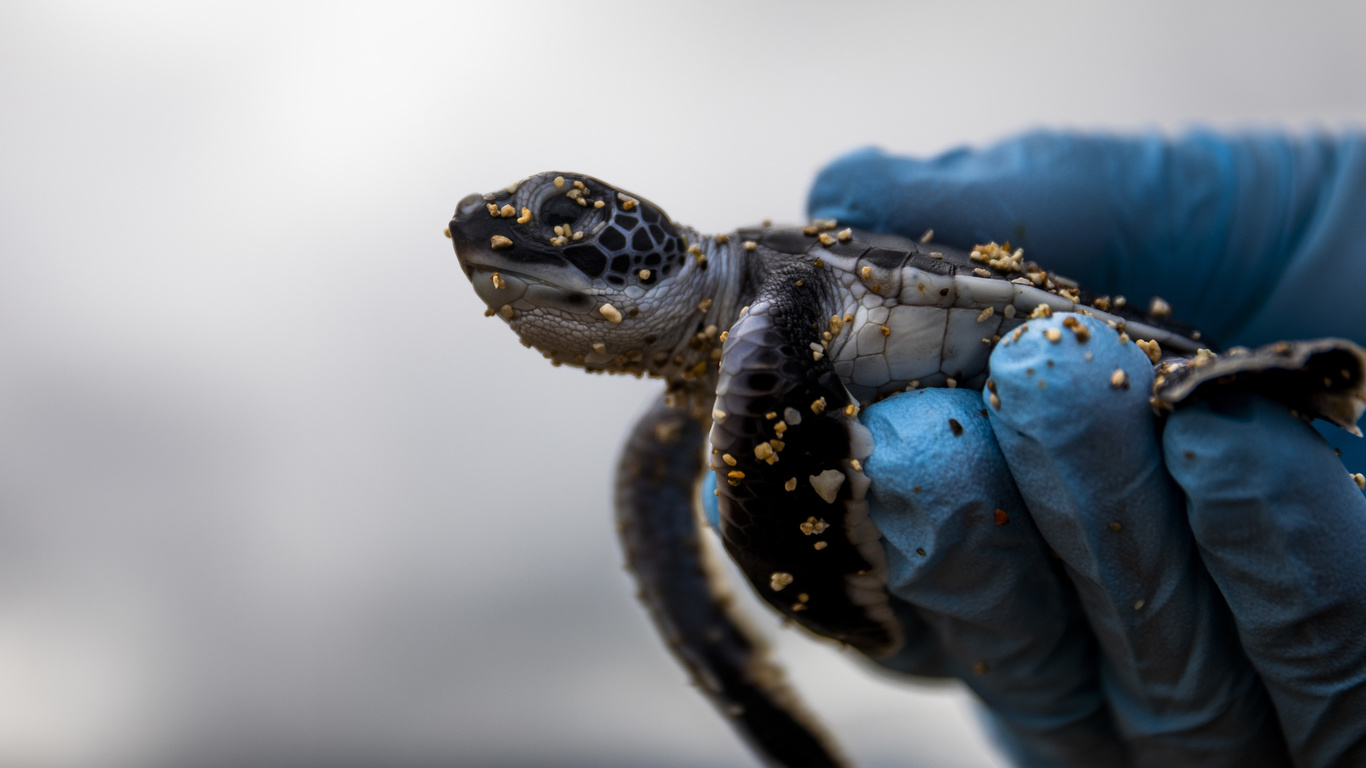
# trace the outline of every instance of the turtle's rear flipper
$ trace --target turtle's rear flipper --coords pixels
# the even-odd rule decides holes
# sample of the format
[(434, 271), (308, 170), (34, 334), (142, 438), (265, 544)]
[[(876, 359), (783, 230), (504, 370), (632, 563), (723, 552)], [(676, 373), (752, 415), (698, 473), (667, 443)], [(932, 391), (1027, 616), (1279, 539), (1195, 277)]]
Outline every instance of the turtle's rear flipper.
[(1356, 424), (1366, 407), (1366, 350), (1349, 340), (1328, 338), (1303, 341), (1282, 341), (1251, 350), (1238, 347), (1216, 356), (1203, 351), (1196, 358), (1159, 364), (1154, 392), (1154, 405), (1168, 409), (1189, 398), (1204, 396), (1230, 388), (1255, 392), (1280, 401), (1302, 416), (1327, 420), (1358, 436), (1363, 434)]

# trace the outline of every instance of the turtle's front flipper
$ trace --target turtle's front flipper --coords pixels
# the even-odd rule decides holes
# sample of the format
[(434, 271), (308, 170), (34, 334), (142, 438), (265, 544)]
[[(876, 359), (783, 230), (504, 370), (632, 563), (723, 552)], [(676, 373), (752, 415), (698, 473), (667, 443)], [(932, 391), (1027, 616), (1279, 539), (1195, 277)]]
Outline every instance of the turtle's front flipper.
[(784, 683), (780, 671), (766, 659), (762, 638), (745, 630), (727, 609), (727, 600), (714, 585), (703, 558), (694, 495), (704, 463), (705, 428), (683, 410), (669, 407), (661, 401), (636, 423), (619, 464), (616, 500), (618, 527), (629, 566), (636, 578), (642, 598), (666, 643), (700, 687), (769, 765), (796, 768), (819, 768), (843, 765), (833, 748)]
[(1356, 424), (1366, 406), (1366, 350), (1346, 339), (1317, 339), (1305, 341), (1279, 342), (1252, 350), (1236, 348), (1217, 356), (1204, 352), (1192, 359), (1167, 362), (1160, 364), (1153, 397), (1156, 405), (1169, 408), (1192, 396), (1198, 396), (1229, 388), (1244, 389), (1279, 400), (1304, 417), (1323, 418), (1361, 437), (1361, 432)]
[(872, 437), (856, 418), (858, 409), (825, 353), (820, 330), (824, 289), (810, 266), (793, 266), (766, 282), (758, 297), (728, 333), (718, 381), (711, 467), (717, 473), (723, 543), (759, 595), (776, 609), (813, 633), (843, 642), (874, 658), (888, 657), (903, 646), (902, 630), (887, 593), (888, 569), (879, 531), (869, 515), (866, 493), (869, 483), (860, 463), (872, 453)]

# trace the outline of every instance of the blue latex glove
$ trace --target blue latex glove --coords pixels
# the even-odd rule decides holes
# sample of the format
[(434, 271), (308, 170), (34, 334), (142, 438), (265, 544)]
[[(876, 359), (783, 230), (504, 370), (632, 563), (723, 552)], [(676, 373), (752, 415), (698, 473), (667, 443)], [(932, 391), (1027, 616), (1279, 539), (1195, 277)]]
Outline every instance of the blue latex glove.
[[(1061, 325), (1057, 316), (998, 346), (990, 361), (1000, 409), (984, 393), (930, 389), (891, 398), (862, 411), (877, 448), (868, 461), (873, 516), (886, 537), (894, 594), (905, 602), (911, 641), (887, 666), (912, 674), (960, 677), (980, 696), (1001, 745), (1023, 766), (1187, 765), (1366, 765), (1366, 502), (1326, 439), (1276, 404), (1254, 396), (1228, 395), (1182, 408), (1162, 425), (1147, 406), (1153, 371), (1146, 355), (1095, 320), (1085, 343), (1068, 331), (1054, 344), (1040, 331)], [(1156, 293), (1220, 345), (1339, 334), (1366, 343), (1366, 304), (1354, 296), (1366, 280), (1366, 186), (1366, 138), (1304, 139), (1194, 135), (1178, 141), (1033, 134), (981, 151), (956, 151), (924, 162), (861, 151), (824, 170), (811, 194), (810, 215), (854, 226), (915, 236), (933, 227), (937, 240), (961, 247), (1008, 238), (1034, 259), (1096, 291), (1123, 294), (1140, 304)], [(1366, 469), (1361, 442), (1332, 427), (1322, 430), (1354, 472)], [(1110, 385), (1116, 367), (1127, 372), (1128, 389)], [(947, 428), (950, 417), (964, 428), (960, 437)]]

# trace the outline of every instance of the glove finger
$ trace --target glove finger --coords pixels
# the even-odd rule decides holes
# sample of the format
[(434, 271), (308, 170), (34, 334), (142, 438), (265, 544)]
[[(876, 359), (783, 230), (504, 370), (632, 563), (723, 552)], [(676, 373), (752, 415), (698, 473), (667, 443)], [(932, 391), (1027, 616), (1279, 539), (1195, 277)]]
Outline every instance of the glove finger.
[[(1156, 425), (1147, 400), (1154, 377), (1148, 357), (1100, 321), (1069, 315), (1029, 321), (1024, 331), (1001, 342), (991, 359), (991, 383), (1000, 404), (989, 413), (1009, 468), (1040, 531), (1065, 564), (1104, 654), (1101, 678), (1134, 765), (1281, 766), (1289, 761), (1265, 691), (1240, 648), (1229, 612), (1195, 554), (1182, 500), (1163, 467)], [(1074, 318), (1090, 333), (1070, 331), (1063, 319)]]
[(1307, 766), (1366, 765), (1366, 565), (1366, 502), (1327, 444), (1310, 428), (1278, 404), (1248, 394), (1232, 394), (1183, 408), (1170, 418), (1163, 439), (1172, 475), (1186, 492), (1191, 525), (1204, 562), (1232, 610), (1242, 643), (1270, 693), (1297, 764)]
[[(861, 419), (873, 434), (875, 449), (864, 465), (872, 482), (869, 499), (872, 517), (883, 534), (890, 567), (890, 590), (938, 639), (945, 671), (963, 679), (992, 711), (1003, 744), (1023, 765), (1117, 765), (1123, 763), (1097, 673), (1097, 649), (1071, 590), (1030, 519), (1001, 456), (978, 394), (967, 390), (928, 389), (899, 395), (866, 408)], [(900, 655), (879, 662), (898, 671), (914, 671)]]
[[(1154, 135), (1127, 138), (1044, 132), (1024, 135), (981, 150), (957, 150), (928, 159), (899, 158), (869, 149), (836, 160), (819, 175), (807, 204), (813, 217), (838, 219), (841, 224), (916, 237), (932, 227), (938, 240), (960, 247), (1008, 239), (1046, 267), (1075, 279), (1096, 293), (1121, 293), (1142, 304), (1158, 294), (1175, 306), (1179, 317), (1224, 344), (1249, 344), (1326, 335), (1348, 336), (1359, 340), (1366, 325), (1366, 303), (1356, 301), (1355, 288), (1366, 276), (1366, 260), (1345, 258), (1366, 235), (1360, 204), (1366, 197), (1366, 137), (1294, 139), (1270, 135), (1227, 137), (1198, 132), (1176, 140)], [(1305, 311), (1308, 305), (1332, 311)]]

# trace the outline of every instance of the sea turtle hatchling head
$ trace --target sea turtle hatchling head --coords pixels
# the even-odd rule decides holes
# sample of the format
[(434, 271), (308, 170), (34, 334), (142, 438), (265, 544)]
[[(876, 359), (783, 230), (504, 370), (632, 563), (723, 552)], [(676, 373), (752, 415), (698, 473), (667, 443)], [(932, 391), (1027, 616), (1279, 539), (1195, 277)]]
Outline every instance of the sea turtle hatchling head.
[[(694, 354), (676, 363), (673, 352), (687, 333), (681, 321), (698, 312), (689, 297), (709, 289), (708, 261), (696, 244), (696, 232), (676, 226), (661, 209), (644, 199), (580, 174), (550, 172), (539, 174), (495, 193), (470, 195), (459, 203), (449, 228), (462, 268), (491, 312), (502, 316), (522, 339), (554, 361), (592, 370), (631, 373), (680, 373), (682, 361), (696, 365)], [(687, 290), (672, 289), (681, 283)]]
[[(1139, 344), (1157, 368), (1152, 403), (1160, 411), (1218, 388), (1243, 387), (1279, 400), (1304, 417), (1323, 417), (1353, 432), (1366, 402), (1366, 351), (1346, 339), (1291, 341), (1215, 356), (1194, 330), (1170, 321), (1171, 308), (1157, 299), (1141, 312), (1119, 297), (1097, 296), (1023, 258), (1022, 251), (993, 243), (962, 251), (947, 246), (843, 228), (831, 220), (790, 228), (761, 227), (708, 237), (677, 224), (650, 202), (582, 174), (551, 172), (460, 202), (448, 228), (463, 270), (490, 311), (555, 363), (665, 379), (666, 395), (637, 422), (618, 466), (616, 507), (623, 546), (647, 607), (666, 642), (706, 694), (771, 765), (836, 766), (842, 761), (763, 658), (761, 641), (744, 630), (711, 585), (699, 544), (694, 495), (706, 468), (716, 476), (722, 545), (760, 596), (792, 622), (876, 659), (890, 659), (905, 645), (901, 608), (887, 593), (888, 567), (879, 532), (869, 513), (863, 462), (875, 447), (858, 418), (859, 406), (913, 387), (987, 387), (989, 404), (1000, 406), (987, 378), (990, 353), (998, 343), (1022, 333), (1029, 318), (1076, 311), (1108, 324)], [(1062, 322), (1083, 342), (1084, 324), (1070, 317)]]

